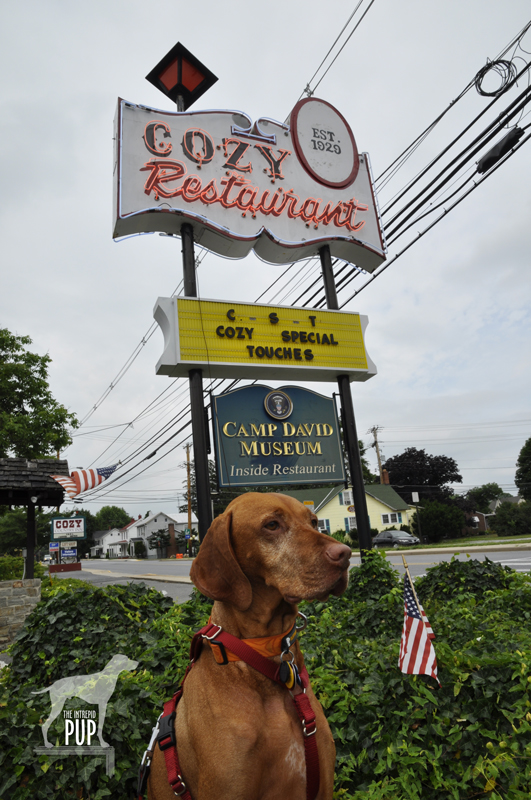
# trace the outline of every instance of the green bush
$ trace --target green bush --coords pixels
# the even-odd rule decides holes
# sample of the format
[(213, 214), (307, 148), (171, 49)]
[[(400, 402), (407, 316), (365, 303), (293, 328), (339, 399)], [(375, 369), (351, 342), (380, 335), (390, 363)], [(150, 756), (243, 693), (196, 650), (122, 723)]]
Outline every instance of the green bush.
[(448, 601), (462, 593), (469, 593), (480, 599), (489, 591), (508, 588), (515, 572), (508, 567), (493, 562), (487, 558), (483, 561), (472, 559), (460, 561), (454, 555), (450, 561), (444, 561), (429, 569), (426, 575), (416, 580), (415, 585), (422, 597), (427, 599)]
[[(309, 626), (299, 635), (313, 687), (326, 712), (338, 748), (334, 800), (458, 800), (479, 797), (500, 800), (528, 800), (531, 793), (531, 707), (529, 669), (531, 662), (531, 578), (487, 562), (482, 573), (476, 561), (452, 562), (446, 574), (436, 567), (415, 585), (437, 637), (435, 643), (441, 688), (429, 677), (402, 675), (397, 666), (403, 615), (403, 593), (398, 576), (379, 552), (371, 552), (351, 574), (350, 586), (343, 597), (301, 605), (301, 610), (309, 616)], [(30, 617), (13, 649), (13, 665), (0, 680), (0, 797), (4, 800), (70, 800), (74, 798), (129, 800), (134, 791), (137, 766), (163, 699), (170, 697), (186, 667), (191, 636), (207, 620), (212, 603), (195, 591), (190, 602), (177, 606), (152, 589), (134, 586), (101, 589), (65, 587), (60, 580), (43, 586), (43, 600)], [(110, 779), (96, 759), (74, 757), (54, 762), (46, 755), (36, 759), (32, 749), (43, 743), (39, 723), (49, 712), (48, 695), (31, 695), (60, 676), (95, 671), (118, 651), (140, 662), (135, 673), (122, 673), (108, 707), (104, 736), (116, 749), (116, 774)], [(50, 731), (51, 742), (63, 736), (60, 723)]]
[[(21, 579), (24, 571), (24, 560), (22, 556), (19, 557), (7, 555), (5, 556), (0, 556), (0, 580), (14, 580)], [(43, 565), (35, 561), (34, 566), (34, 578), (42, 578), (45, 571)]]
[(145, 543), (142, 539), (134, 542), (134, 553), (136, 558), (142, 558), (146, 557), (147, 552)]
[(432, 542), (437, 542), (444, 538), (448, 538), (452, 539), (461, 537), (463, 528), (465, 523), (465, 518), (463, 512), (455, 506), (443, 503), (433, 500), (426, 500), (419, 506), (416, 514), (414, 515), (412, 523), (412, 533), (422, 539), (419, 533), (417, 514), (420, 518), (420, 529), (423, 537), (427, 537)]
[(515, 504), (507, 502), (502, 502), (494, 516), (489, 519), (489, 525), (495, 532), (498, 536), (531, 535), (531, 502), (524, 502), (519, 504)]

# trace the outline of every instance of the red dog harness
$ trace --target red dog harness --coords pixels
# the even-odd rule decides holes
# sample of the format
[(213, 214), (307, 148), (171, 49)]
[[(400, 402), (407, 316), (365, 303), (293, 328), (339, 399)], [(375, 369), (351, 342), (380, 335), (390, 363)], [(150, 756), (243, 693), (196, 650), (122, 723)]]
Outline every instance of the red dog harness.
[(283, 648), (281, 658), (288, 653), (292, 656), (291, 662), (282, 660), (280, 666), (259, 653), (244, 641), (222, 630), (221, 626), (210, 622), (193, 636), (190, 651), (190, 661), (181, 685), (171, 700), (164, 704), (164, 709), (154, 728), (150, 742), (141, 762), (138, 781), (138, 800), (142, 800), (145, 792), (154, 747), (157, 743), (165, 758), (168, 781), (175, 795), (185, 800), (192, 800), (191, 795), (182, 777), (177, 750), (174, 726), (177, 705), (182, 696), (184, 683), (189, 672), (200, 657), (203, 640), (207, 640), (211, 646), (219, 648), (223, 660), (215, 659), (222, 664), (229, 663), (227, 651), (278, 684), (289, 690), (298, 716), (301, 722), (304, 740), (306, 771), (306, 800), (315, 800), (319, 788), (320, 778), (316, 733), (316, 718), (306, 694), (309, 678), (305, 666), (299, 674), (293, 662), (293, 655), (289, 649), (296, 637), (299, 629), (295, 627), (282, 638)]

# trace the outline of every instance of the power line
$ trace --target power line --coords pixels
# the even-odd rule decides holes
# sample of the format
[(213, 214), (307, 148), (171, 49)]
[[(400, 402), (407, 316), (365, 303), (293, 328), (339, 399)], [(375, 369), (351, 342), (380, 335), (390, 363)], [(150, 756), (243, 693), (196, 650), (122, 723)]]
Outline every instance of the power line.
[(311, 89), (311, 83), (317, 75), (334, 49), (346, 29), (362, 4), (364, 0), (360, 0), (351, 14), (330, 48), (314, 73), (308, 82), (305, 89), (301, 93), (297, 101), (300, 101), (305, 94), (309, 96), (313, 95), (315, 91), (331, 68), (361, 23), (375, 1), (371, 0), (368, 7), (363, 13), (361, 17), (339, 50), (315, 86)]

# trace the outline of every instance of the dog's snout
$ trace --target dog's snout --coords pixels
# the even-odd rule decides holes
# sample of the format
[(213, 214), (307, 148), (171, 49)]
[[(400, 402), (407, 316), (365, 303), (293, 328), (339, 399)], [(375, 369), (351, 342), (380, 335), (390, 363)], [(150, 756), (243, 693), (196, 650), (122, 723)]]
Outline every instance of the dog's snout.
[(346, 569), (348, 568), (351, 555), (351, 548), (344, 544), (340, 543), (335, 543), (328, 546), (325, 552), (326, 557), (336, 566), (338, 566), (342, 569)]

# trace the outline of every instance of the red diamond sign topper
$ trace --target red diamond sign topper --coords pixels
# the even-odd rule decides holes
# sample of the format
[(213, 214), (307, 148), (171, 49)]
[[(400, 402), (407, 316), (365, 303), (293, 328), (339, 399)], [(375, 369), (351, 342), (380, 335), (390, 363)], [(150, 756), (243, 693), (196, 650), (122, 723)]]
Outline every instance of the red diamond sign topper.
[(180, 43), (177, 43), (145, 78), (173, 101), (177, 103), (178, 96), (182, 98), (183, 110), (187, 109), (219, 79)]

